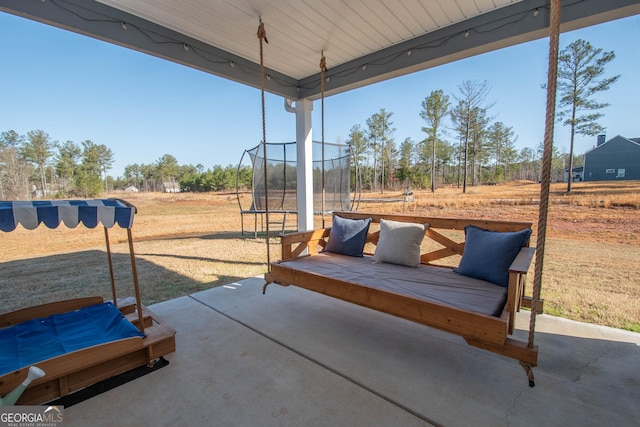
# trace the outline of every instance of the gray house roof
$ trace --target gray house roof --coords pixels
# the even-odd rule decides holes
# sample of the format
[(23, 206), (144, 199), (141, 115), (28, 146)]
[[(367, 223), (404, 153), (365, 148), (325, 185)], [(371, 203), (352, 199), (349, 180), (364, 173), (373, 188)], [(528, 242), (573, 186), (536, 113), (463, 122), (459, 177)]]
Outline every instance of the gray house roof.
[(610, 139), (586, 152), (585, 151), (585, 156), (590, 153), (601, 148), (607, 144), (611, 143), (613, 141), (619, 141), (619, 139), (621, 139), (629, 142), (633, 144), (638, 146), (639, 150), (640, 148), (640, 138), (627, 138), (620, 135), (616, 135), (616, 136)]

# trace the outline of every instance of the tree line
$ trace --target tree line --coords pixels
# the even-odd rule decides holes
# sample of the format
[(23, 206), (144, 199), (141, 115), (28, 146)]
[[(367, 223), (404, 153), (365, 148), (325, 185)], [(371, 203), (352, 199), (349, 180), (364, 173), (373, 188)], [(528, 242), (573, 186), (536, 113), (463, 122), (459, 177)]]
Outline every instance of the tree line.
[(0, 196), (4, 199), (25, 199), (45, 197), (75, 196), (80, 197), (93, 197), (108, 189), (107, 172), (113, 164), (113, 152), (104, 145), (94, 143), (90, 140), (82, 141), (79, 145), (70, 140), (63, 143), (52, 140), (50, 136), (42, 130), (29, 131), (26, 135), (21, 135), (12, 130), (0, 133)]
[[(353, 164), (364, 189), (383, 192), (387, 188), (409, 187), (428, 188), (433, 192), (437, 186), (456, 185), (466, 192), (466, 186), (518, 179), (539, 181), (543, 142), (534, 147), (514, 148), (518, 137), (511, 126), (495, 119), (490, 112), (494, 104), (488, 101), (490, 89), (487, 83), (467, 80), (458, 86), (458, 92), (447, 96), (442, 90), (434, 90), (422, 101), (419, 115), (424, 121), (424, 138), (418, 142), (406, 137), (399, 145), (396, 144), (392, 119), (393, 114), (383, 108), (366, 120), (366, 128), (358, 123), (351, 128), (347, 142), (354, 151)], [(621, 76), (603, 77), (606, 65), (615, 58), (614, 52), (604, 52), (583, 40), (576, 40), (560, 52), (558, 63), (558, 109), (557, 118), (563, 125), (570, 126), (570, 153), (560, 153), (556, 145), (552, 149), (551, 180), (558, 181), (565, 180), (565, 169), (572, 176), (573, 167), (582, 165), (583, 157), (574, 155), (574, 135), (596, 136), (605, 130), (597, 121), (604, 115), (597, 111), (609, 105), (593, 100), (595, 95), (610, 88)], [(568, 178), (567, 193), (571, 190), (571, 178)]]
[[(490, 91), (486, 82), (465, 81), (458, 88), (459, 94), (447, 95), (441, 90), (432, 91), (422, 102), (419, 114), (426, 124), (422, 129), (425, 135), (419, 142), (406, 137), (398, 146), (395, 141), (392, 113), (383, 108), (366, 120), (366, 128), (358, 124), (351, 128), (347, 142), (353, 149), (353, 162), (364, 189), (383, 192), (387, 188), (397, 189), (401, 187), (428, 188), (434, 191), (437, 186), (454, 184), (465, 189), (467, 184), (492, 183), (515, 179), (537, 180), (539, 176), (539, 156), (531, 148), (515, 149), (517, 138), (512, 128), (500, 121), (493, 121), (489, 112), (492, 104), (485, 102)], [(561, 167), (555, 173), (562, 177)]]
[(177, 184), (182, 191), (226, 191), (235, 190), (238, 175), (240, 186), (250, 187), (251, 179), (251, 170), (248, 166), (241, 167), (239, 175), (237, 167), (231, 165), (224, 167), (217, 165), (205, 171), (202, 165), (180, 165), (174, 155), (166, 154), (151, 164), (131, 164), (126, 166), (123, 177), (114, 178), (107, 174), (114, 162), (114, 155), (111, 149), (101, 144), (97, 144), (90, 140), (83, 141), (79, 144), (69, 141), (62, 143), (55, 141), (43, 130), (28, 131), (26, 135), (21, 135), (12, 129), (0, 133), (0, 198), (6, 200), (18, 200), (40, 198), (80, 197), (84, 198), (97, 197), (102, 193), (117, 189), (121, 190), (132, 186), (141, 191), (161, 191), (163, 184), (169, 182)]
[[(543, 142), (534, 147), (514, 148), (518, 137), (511, 127), (491, 115), (492, 103), (488, 101), (490, 89), (486, 82), (468, 80), (458, 86), (458, 93), (447, 95), (441, 90), (432, 91), (422, 102), (419, 114), (424, 121), (424, 138), (418, 142), (407, 137), (397, 146), (391, 113), (382, 108), (366, 120), (366, 127), (356, 123), (350, 130), (347, 142), (352, 147), (352, 174), (364, 189), (383, 192), (387, 188), (435, 188), (442, 185), (456, 185), (466, 191), (466, 186), (517, 179), (539, 181)], [(182, 191), (228, 191), (240, 186), (251, 187), (251, 167), (217, 166), (205, 171), (202, 165), (179, 165), (174, 155), (166, 154), (152, 164), (131, 164), (126, 166), (123, 177), (115, 179), (106, 173), (113, 166), (114, 154), (107, 146), (86, 140), (79, 143), (53, 141), (44, 130), (33, 130), (24, 135), (11, 130), (0, 133), (0, 198), (5, 199), (26, 199), (44, 197), (97, 197), (101, 192), (133, 186), (144, 191), (160, 191), (165, 182), (178, 183)], [(552, 180), (559, 181), (564, 179), (565, 170), (581, 164), (583, 157), (574, 155), (574, 135), (593, 136), (605, 131), (597, 121), (604, 115), (597, 111), (609, 105), (592, 99), (595, 95), (610, 88), (621, 76), (603, 77), (606, 65), (615, 58), (614, 52), (604, 52), (583, 40), (576, 40), (560, 52), (558, 78), (558, 118), (563, 125), (570, 126), (570, 153), (560, 153), (555, 146), (552, 153)], [(571, 190), (571, 179), (568, 179), (567, 193)]]
[(131, 185), (142, 191), (161, 191), (163, 183), (177, 183), (182, 191), (200, 192), (217, 191), (230, 191), (236, 189), (236, 180), (238, 179), (241, 186), (248, 187), (251, 182), (251, 168), (247, 166), (242, 167), (238, 170), (237, 166), (229, 165), (225, 167), (215, 165), (209, 169), (205, 170), (203, 165), (180, 165), (174, 155), (166, 154), (152, 164), (133, 164), (125, 166), (124, 177), (117, 182), (121, 188)]

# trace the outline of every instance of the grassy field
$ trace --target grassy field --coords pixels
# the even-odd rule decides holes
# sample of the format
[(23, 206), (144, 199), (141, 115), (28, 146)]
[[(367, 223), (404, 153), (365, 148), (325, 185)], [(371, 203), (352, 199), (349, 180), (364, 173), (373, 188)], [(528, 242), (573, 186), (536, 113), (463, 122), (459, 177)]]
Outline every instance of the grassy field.
[[(614, 183), (575, 183), (570, 194), (564, 194), (565, 184), (553, 184), (547, 233), (542, 290), (546, 312), (563, 317), (640, 332), (640, 287), (636, 279), (640, 276), (640, 244), (640, 182), (618, 182)], [(151, 194), (117, 194), (112, 196), (125, 198), (139, 207), (133, 231), (143, 300), (150, 304), (266, 272), (266, 246), (263, 238), (255, 239), (252, 232), (242, 237), (239, 211), (235, 194)], [(32, 232), (20, 228), (10, 233), (3, 233), (0, 242), (0, 258), (3, 273), (0, 278), (0, 312), (44, 302), (84, 295), (103, 295), (110, 299), (109, 275), (102, 228), (51, 229), (42, 226)], [(494, 186), (468, 187), (465, 195), (457, 188), (441, 188), (435, 192), (415, 192), (414, 201), (405, 203), (389, 201), (399, 197), (399, 192), (388, 191), (383, 194), (366, 194), (367, 202), (359, 205), (359, 211), (392, 213), (417, 213), (434, 216), (459, 217), (528, 221), (535, 223), (532, 243), (536, 242), (539, 184), (521, 182)], [(110, 229), (119, 296), (131, 295), (131, 273), (124, 230)], [(273, 238), (271, 244), (272, 260), (279, 257), (279, 243)], [(292, 218), (286, 226), (289, 231), (296, 227)], [(321, 220), (318, 216), (315, 223), (320, 226)], [(529, 284), (534, 276), (531, 268)]]

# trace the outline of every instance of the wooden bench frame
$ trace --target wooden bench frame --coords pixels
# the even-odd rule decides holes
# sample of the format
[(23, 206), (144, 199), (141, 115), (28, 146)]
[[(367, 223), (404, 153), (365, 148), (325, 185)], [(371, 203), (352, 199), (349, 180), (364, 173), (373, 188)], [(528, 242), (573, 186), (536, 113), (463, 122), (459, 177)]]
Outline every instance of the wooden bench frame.
[[(524, 296), (526, 275), (532, 262), (535, 250), (526, 243), (510, 267), (507, 301), (500, 316), (489, 316), (438, 303), (421, 300), (408, 296), (387, 292), (323, 275), (302, 271), (278, 262), (270, 264), (270, 271), (265, 276), (265, 290), (270, 283), (276, 283), (284, 286), (293, 285), (432, 327), (461, 336), (470, 345), (518, 360), (521, 364), (531, 367), (537, 365), (538, 347), (529, 348), (527, 343), (513, 337), (515, 316), (522, 306), (531, 308), (531, 298)], [(454, 268), (442, 264), (442, 260), (455, 255), (462, 255), (465, 243), (455, 241), (445, 235), (446, 231), (463, 229), (470, 224), (490, 231), (511, 232), (531, 227), (532, 223), (470, 219), (442, 218), (411, 215), (387, 215), (357, 212), (335, 212), (339, 217), (356, 219), (372, 218), (372, 224), (380, 224), (380, 219), (429, 224), (425, 237), (439, 244), (440, 248), (421, 253), (421, 263), (447, 268)], [(320, 252), (326, 244), (330, 233), (330, 228), (281, 235), (282, 261), (289, 261), (301, 256), (313, 256)], [(372, 226), (367, 237), (367, 243), (378, 244), (379, 230)], [(537, 304), (537, 312), (542, 312), (543, 302)]]
[[(46, 372), (45, 376), (34, 381), (23, 393), (16, 404), (22, 405), (38, 405), (67, 395), (83, 388), (140, 366), (153, 366), (155, 360), (176, 350), (175, 331), (154, 313), (142, 305), (141, 310), (146, 337), (132, 337), (89, 347), (48, 359), (34, 364)], [(95, 296), (67, 300), (44, 304), (6, 313), (0, 315), (0, 327), (6, 327), (36, 318), (41, 318), (64, 313), (104, 302), (101, 296)], [(28, 366), (0, 376), (0, 396), (4, 396), (27, 377)], [(124, 316), (134, 325), (138, 326), (138, 312), (134, 298), (128, 297), (119, 300), (117, 306)]]

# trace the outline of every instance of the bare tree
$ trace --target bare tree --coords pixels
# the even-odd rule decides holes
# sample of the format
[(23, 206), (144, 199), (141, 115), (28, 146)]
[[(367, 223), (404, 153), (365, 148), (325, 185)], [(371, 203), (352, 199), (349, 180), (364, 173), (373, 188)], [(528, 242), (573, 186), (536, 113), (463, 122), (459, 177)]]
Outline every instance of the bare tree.
[(20, 153), (20, 147), (25, 142), (25, 137), (12, 130), (0, 133), (0, 196), (4, 199), (24, 199), (28, 198), (29, 192), (29, 178), (33, 171), (32, 167), (27, 163)]
[[(463, 163), (463, 193), (466, 192), (467, 174), (467, 169), (469, 150), (469, 144), (473, 135), (474, 125), (478, 124), (478, 116), (482, 111), (486, 112), (493, 104), (487, 106), (483, 106), (489, 93), (490, 89), (486, 81), (481, 82), (466, 80), (458, 87), (460, 94), (454, 97), (459, 103), (452, 112), (451, 117), (455, 127), (461, 134), (461, 141), (464, 142)], [(477, 133), (476, 127), (476, 136), (480, 136)]]

